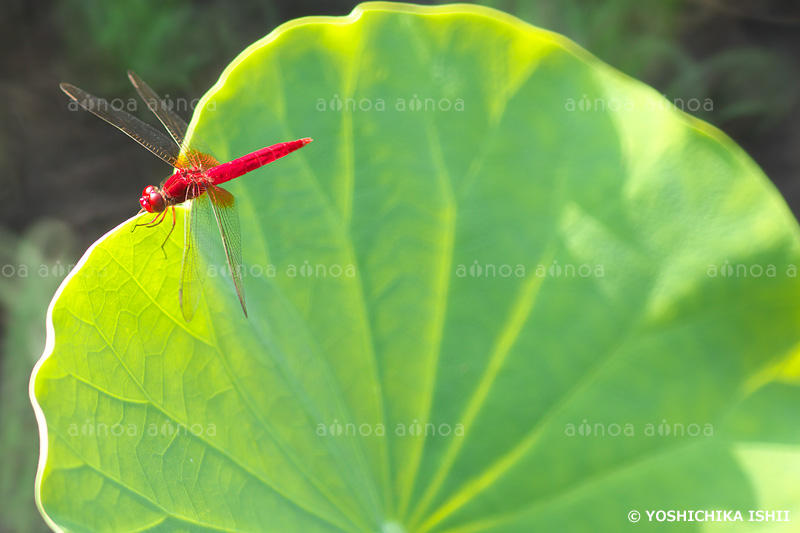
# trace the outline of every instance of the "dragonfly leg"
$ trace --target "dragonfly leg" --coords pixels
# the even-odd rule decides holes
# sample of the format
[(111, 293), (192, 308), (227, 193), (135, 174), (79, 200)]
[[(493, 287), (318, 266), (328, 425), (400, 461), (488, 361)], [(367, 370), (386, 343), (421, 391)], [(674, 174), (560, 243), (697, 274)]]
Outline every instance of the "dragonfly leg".
[(135, 224), (130, 232), (132, 232), (138, 227), (142, 226), (147, 227), (153, 227), (161, 223), (161, 220), (157, 220), (160, 218), (163, 219), (165, 212), (160, 212), (162, 213), (157, 213), (155, 217), (149, 221), (141, 223)]
[[(147, 225), (153, 222), (158, 216), (158, 213), (155, 218), (149, 221), (150, 222), (138, 223), (136, 224), (132, 227), (131, 232), (133, 232), (137, 227)], [(145, 211), (142, 209), (136, 214), (138, 215)]]
[(162, 223), (166, 216), (166, 210), (157, 215), (153, 220), (145, 224), (142, 224), (146, 227), (151, 228), (156, 226)]
[[(175, 207), (171, 205), (172, 217), (172, 225), (164, 241), (161, 246), (161, 249), (165, 256), (166, 260), (167, 256), (164, 248), (170, 237), (175, 228), (176, 220)], [(166, 209), (165, 211), (164, 213), (166, 213)]]

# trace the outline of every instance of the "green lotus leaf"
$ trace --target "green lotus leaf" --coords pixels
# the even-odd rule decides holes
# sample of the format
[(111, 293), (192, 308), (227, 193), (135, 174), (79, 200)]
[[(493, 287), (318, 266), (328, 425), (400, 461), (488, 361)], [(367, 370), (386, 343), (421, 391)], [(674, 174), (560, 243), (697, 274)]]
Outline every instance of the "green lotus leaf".
[[(313, 136), (314, 144), (225, 185), (239, 201), (249, 320), (239, 307), (217, 238), (203, 299), (191, 324), (182, 319), (178, 297), (184, 210), (161, 254), (169, 224), (130, 231), (138, 217), (124, 223), (92, 246), (51, 303), (47, 347), (30, 387), (43, 438), (36, 499), (51, 528), (64, 531), (368, 531), (372, 532), (595, 531), (668, 527), (646, 513), (662, 509), (761, 509), (794, 509), (798, 498), (797, 369), (800, 309), (798, 226), (780, 196), (755, 164), (726, 135), (670, 106), (655, 90), (622, 75), (566, 39), (490, 9), (471, 6), (421, 7), (367, 2), (345, 18), (313, 17), (285, 24), (244, 52), (205, 97), (192, 125), (223, 161), (280, 141)], [(641, 524), (630, 525), (630, 511), (641, 513)], [(699, 532), (703, 522), (678, 524)]]

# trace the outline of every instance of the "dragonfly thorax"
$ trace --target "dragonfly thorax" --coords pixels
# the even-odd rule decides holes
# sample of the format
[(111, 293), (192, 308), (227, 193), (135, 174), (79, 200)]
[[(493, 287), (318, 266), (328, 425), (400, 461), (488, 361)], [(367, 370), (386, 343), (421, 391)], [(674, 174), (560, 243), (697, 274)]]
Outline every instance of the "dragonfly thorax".
[(152, 185), (148, 185), (144, 190), (140, 199), (140, 206), (146, 211), (150, 213), (158, 213), (164, 211), (168, 205), (164, 193), (158, 188)]

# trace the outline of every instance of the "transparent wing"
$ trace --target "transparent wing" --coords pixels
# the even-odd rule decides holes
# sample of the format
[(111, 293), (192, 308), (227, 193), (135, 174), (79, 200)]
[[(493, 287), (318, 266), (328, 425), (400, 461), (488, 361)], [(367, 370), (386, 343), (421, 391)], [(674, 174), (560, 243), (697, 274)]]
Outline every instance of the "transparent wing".
[(174, 167), (178, 166), (181, 147), (168, 137), (139, 119), (120, 109), (114, 109), (108, 101), (92, 95), (70, 84), (60, 83), (61, 90), (85, 109), (116, 127), (160, 158)]
[(199, 184), (193, 183), (187, 190), (187, 198), (194, 194), (200, 194), (192, 202), (186, 219), (184, 235), (184, 247), (179, 294), (179, 298), (184, 318), (188, 323), (193, 318), (202, 294), (203, 285), (208, 272), (209, 241), (210, 236), (214, 230), (214, 217), (208, 195), (201, 193)]
[(241, 266), (241, 239), (238, 212), (233, 195), (227, 191), (210, 183), (205, 184), (207, 195), (210, 199), (211, 206), (220, 232), (230, 272), (244, 313), (247, 318)]
[(128, 77), (148, 107), (158, 118), (179, 146), (184, 157), (179, 158), (179, 168), (193, 167), (205, 170), (220, 165), (205, 143), (194, 134), (191, 139), (187, 140), (188, 125), (183, 119), (170, 109), (169, 105), (163, 100), (134, 72), (129, 70)]

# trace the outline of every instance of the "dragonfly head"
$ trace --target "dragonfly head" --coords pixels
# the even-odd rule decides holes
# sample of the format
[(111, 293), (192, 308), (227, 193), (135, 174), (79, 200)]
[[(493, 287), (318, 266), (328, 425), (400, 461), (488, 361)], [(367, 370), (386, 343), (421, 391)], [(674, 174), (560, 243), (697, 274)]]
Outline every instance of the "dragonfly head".
[(156, 213), (164, 211), (167, 207), (167, 203), (163, 192), (153, 185), (149, 185), (144, 190), (140, 199), (140, 204), (144, 210), (150, 213)]

